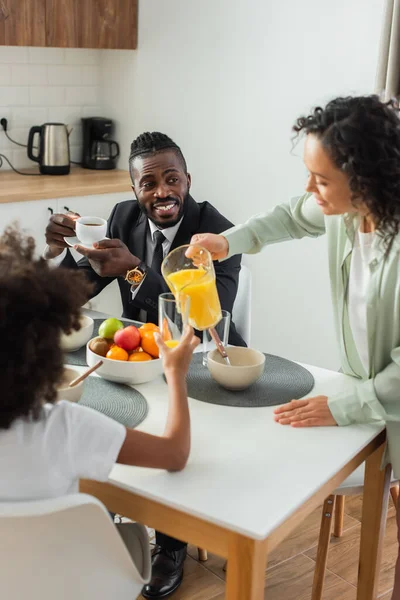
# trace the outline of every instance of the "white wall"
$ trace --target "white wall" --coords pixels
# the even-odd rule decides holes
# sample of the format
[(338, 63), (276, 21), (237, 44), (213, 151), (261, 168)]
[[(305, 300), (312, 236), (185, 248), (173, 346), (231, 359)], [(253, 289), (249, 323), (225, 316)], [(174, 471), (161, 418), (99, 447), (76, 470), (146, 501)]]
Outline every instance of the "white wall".
[[(102, 82), (104, 114), (118, 121), (116, 137), (121, 145), (120, 167), (126, 168), (131, 139), (145, 130), (160, 130), (170, 135), (182, 147), (193, 177), (192, 194), (198, 201), (209, 200), (236, 223), (302, 192), (305, 180), (300, 147), (291, 155), (291, 127), (295, 118), (315, 104), (340, 94), (373, 92), (382, 7), (381, 0), (335, 0), (235, 0), (146, 0), (140, 3), (139, 26), (139, 46), (137, 52), (107, 51), (102, 53)], [(332, 322), (324, 240), (303, 240), (266, 249), (262, 255), (247, 258), (254, 275), (253, 314), (253, 345), (264, 350), (318, 365), (336, 368), (338, 363)]]
[[(30, 127), (48, 122), (61, 122), (73, 127), (70, 138), (71, 160), (79, 162), (81, 158), (82, 138), (81, 117), (96, 116), (100, 113), (99, 80), (99, 67), (101, 51), (97, 50), (26, 47), (13, 47), (1, 46), (0, 51), (0, 118), (8, 118), (8, 134), (18, 142), (26, 144)], [(9, 158), (15, 168), (33, 167), (37, 164), (27, 158), (27, 150), (12, 143), (0, 127), (0, 152)], [(10, 169), (8, 164), (5, 160), (2, 169)]]

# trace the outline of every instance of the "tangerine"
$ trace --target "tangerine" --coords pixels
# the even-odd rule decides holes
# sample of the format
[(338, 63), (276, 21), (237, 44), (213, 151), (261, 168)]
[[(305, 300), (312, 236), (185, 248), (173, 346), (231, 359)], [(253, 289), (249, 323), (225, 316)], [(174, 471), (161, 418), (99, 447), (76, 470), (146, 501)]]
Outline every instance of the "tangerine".
[(154, 358), (159, 358), (159, 349), (154, 337), (155, 330), (145, 330), (141, 332), (141, 345), (144, 352), (150, 354)]
[(142, 339), (144, 333), (150, 331), (155, 331), (159, 332), (159, 328), (156, 324), (149, 322), (148, 323), (144, 323), (139, 329), (139, 332)]
[(142, 351), (143, 352), (135, 352), (130, 355), (128, 359), (129, 362), (139, 362), (152, 360), (152, 356), (146, 352)]
[(115, 345), (109, 349), (109, 350), (106, 355), (106, 358), (114, 360), (127, 361), (129, 356), (127, 351)]

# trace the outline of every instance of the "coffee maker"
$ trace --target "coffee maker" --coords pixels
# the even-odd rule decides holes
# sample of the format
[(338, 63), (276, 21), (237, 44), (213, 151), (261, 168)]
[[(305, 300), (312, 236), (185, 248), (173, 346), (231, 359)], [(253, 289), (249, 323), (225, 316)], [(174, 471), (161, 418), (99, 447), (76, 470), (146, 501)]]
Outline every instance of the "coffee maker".
[(120, 153), (118, 143), (110, 138), (113, 131), (113, 123), (110, 119), (99, 117), (93, 117), (89, 118), (82, 118), (83, 134), (83, 144), (82, 167), (90, 169), (114, 169), (116, 166), (116, 160)]

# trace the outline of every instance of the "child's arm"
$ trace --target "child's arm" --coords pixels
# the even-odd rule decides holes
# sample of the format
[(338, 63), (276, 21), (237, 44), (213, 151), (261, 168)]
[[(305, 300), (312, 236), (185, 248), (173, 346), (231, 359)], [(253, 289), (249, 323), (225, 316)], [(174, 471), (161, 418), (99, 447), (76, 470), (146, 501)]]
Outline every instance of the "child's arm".
[(127, 429), (126, 437), (118, 456), (117, 462), (131, 465), (166, 469), (170, 471), (182, 470), (186, 464), (190, 450), (190, 418), (188, 404), (186, 384), (186, 374), (189, 366), (193, 351), (200, 341), (194, 334), (192, 328), (188, 327), (179, 345), (173, 349), (167, 348), (158, 335), (156, 340), (162, 351), (165, 375), (167, 380), (169, 391), (169, 404), (167, 421), (164, 436), (156, 436), (135, 430)]

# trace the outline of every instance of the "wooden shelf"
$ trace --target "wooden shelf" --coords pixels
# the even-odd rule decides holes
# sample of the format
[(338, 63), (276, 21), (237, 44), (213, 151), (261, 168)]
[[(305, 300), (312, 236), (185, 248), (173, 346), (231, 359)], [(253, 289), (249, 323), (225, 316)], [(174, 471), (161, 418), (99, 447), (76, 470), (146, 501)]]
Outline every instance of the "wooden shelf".
[[(43, 175), (39, 177), (28, 177), (20, 175), (12, 171), (0, 171), (0, 203), (7, 203), (72, 197), (121, 192), (132, 193), (129, 172), (117, 169), (106, 171), (84, 169), (77, 167), (71, 169), (71, 174), (56, 176)], [(22, 170), (27, 173), (38, 173), (37, 169)]]

